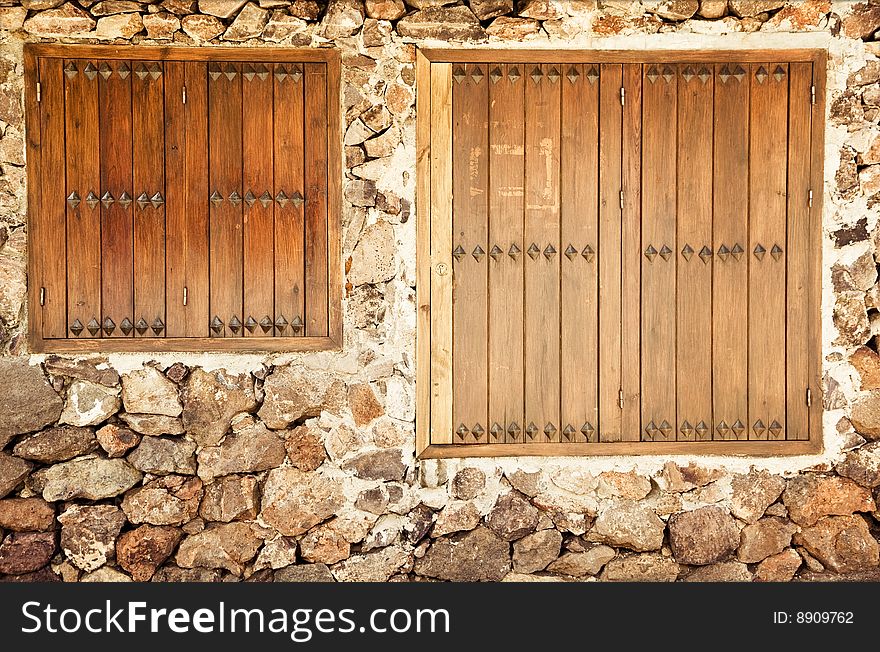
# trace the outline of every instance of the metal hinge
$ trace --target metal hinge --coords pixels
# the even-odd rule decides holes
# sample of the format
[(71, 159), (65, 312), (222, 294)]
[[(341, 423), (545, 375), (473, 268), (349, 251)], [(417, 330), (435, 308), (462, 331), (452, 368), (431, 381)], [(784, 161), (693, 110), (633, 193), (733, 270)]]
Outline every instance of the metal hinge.
[(624, 191), (620, 189), (619, 196), (619, 201), (620, 209), (624, 209)]
[(40, 290), (39, 299), (40, 306), (45, 306), (46, 292), (46, 288), (41, 286)]
[(623, 409), (624, 405), (624, 394), (622, 389), (619, 389), (618, 400), (618, 404), (620, 409)]
[(812, 400), (811, 397), (811, 390), (808, 386), (806, 389), (806, 394), (805, 398), (807, 407), (811, 407)]
[(621, 86), (620, 91), (620, 102), (622, 106), (625, 105), (625, 88)]
[(184, 285), (183, 292), (183, 305), (187, 307), (188, 301), (188, 288)]
[(809, 189), (808, 196), (808, 206), (812, 208), (813, 200), (813, 191)]
[(39, 104), (41, 101), (41, 83), (37, 81), (36, 86), (36, 100)]
[(810, 92), (810, 99), (811, 105), (815, 105), (816, 101), (816, 89), (815, 85), (811, 85)]
[(187, 91), (186, 86), (182, 86), (182, 103), (185, 104), (187, 103)]

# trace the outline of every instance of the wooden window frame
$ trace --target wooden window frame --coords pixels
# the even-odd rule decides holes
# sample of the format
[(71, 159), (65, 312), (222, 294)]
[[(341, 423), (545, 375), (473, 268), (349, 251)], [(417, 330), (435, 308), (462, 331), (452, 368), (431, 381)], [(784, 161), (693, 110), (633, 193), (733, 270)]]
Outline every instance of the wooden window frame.
[[(786, 456), (821, 453), (823, 447), (821, 371), (822, 365), (821, 323), (822, 231), (827, 50), (820, 49), (684, 50), (629, 51), (615, 50), (529, 50), (419, 48), (416, 53), (417, 175), (417, 364), (416, 455), (421, 458), (447, 458), (524, 456), (663, 455)], [(811, 128), (810, 175), (812, 202), (809, 214), (808, 328), (807, 333), (809, 365), (808, 380), (810, 440), (761, 441), (644, 442), (452, 444), (452, 234), (436, 228), (436, 222), (452, 223), (452, 103), (451, 66), (455, 63), (610, 63), (614, 64), (668, 62), (759, 63), (775, 58), (789, 62), (813, 63), (815, 103)], [(623, 166), (623, 189), (635, 187), (636, 192), (628, 192), (622, 215), (625, 232), (628, 219), (640, 220), (639, 175)], [(623, 427), (639, 426), (638, 404), (633, 413), (622, 410)], [(622, 391), (628, 392), (635, 382), (635, 393), (639, 392), (638, 368), (633, 379), (621, 374)], [(640, 325), (624, 323), (622, 334)]]
[[(342, 266), (341, 237), (342, 161), (341, 101), (341, 56), (338, 50), (329, 48), (219, 48), (65, 45), (51, 44), (24, 44), (26, 137), (29, 218), (28, 259), (28, 311), (30, 348), (35, 353), (144, 352), (198, 352), (227, 351), (250, 352), (293, 352), (337, 350), (342, 347)], [(227, 337), (222, 338), (200, 337), (77, 339), (43, 339), (42, 334), (42, 313), (40, 303), (41, 272), (34, 252), (40, 241), (40, 220), (34, 207), (41, 206), (41, 155), (40, 112), (37, 94), (39, 58), (72, 58), (82, 58), (208, 62), (240, 61), (270, 63), (294, 60), (306, 63), (324, 63), (327, 67), (328, 122), (327, 137), (327, 226), (328, 336), (316, 336), (259, 338)]]

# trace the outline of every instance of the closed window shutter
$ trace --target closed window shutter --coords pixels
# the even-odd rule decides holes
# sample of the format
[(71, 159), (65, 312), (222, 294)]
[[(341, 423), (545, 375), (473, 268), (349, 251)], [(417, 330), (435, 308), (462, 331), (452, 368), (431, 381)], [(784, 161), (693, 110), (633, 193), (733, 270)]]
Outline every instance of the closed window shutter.
[[(94, 58), (69, 58), (78, 48), (35, 46), (29, 60), (41, 97), (29, 99), (29, 127), (39, 162), (29, 169), (38, 186), (39, 209), (33, 211), (32, 284), (34, 342), (37, 349), (110, 350), (228, 348), (318, 349), (338, 344), (341, 318), (336, 302), (340, 294), (338, 227), (338, 105), (331, 85), (338, 85), (338, 57), (328, 53), (309, 53), (304, 62), (197, 60), (205, 54), (183, 51), (185, 60)], [(104, 54), (103, 48), (86, 48), (89, 53)], [(230, 342), (201, 343), (206, 337)], [(153, 344), (125, 341), (151, 339)]]
[(811, 392), (817, 376), (818, 286), (814, 279), (820, 212), (810, 189), (821, 176), (821, 111), (813, 99), (824, 83), (824, 58), (815, 51), (794, 56), (695, 58), (582, 62), (549, 54), (544, 58), (430, 51), (421, 64), (420, 91), (430, 90), (429, 124), (420, 125), (419, 136), (429, 154), (419, 172), (429, 177), (430, 202), (422, 214), (430, 225), (431, 270), (422, 280), (420, 337), (430, 336), (430, 389), (420, 392), (419, 450), (428, 455), (612, 453), (699, 450), (779, 453), (815, 450), (820, 438)]

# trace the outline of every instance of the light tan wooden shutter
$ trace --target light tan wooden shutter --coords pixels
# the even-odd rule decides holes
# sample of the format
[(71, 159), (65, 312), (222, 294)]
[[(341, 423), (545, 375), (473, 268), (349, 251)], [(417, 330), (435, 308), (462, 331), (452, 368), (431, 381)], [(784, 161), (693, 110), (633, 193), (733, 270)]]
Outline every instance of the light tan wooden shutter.
[(428, 51), (419, 58), (420, 125), (420, 186), (430, 191), (430, 202), (420, 210), (420, 250), (429, 245), (430, 261), (420, 256), (419, 297), (420, 341), (420, 373), (419, 440), (428, 455), (612, 453), (702, 450), (741, 452), (804, 452), (787, 440), (818, 443), (817, 407), (808, 405), (817, 380), (817, 256), (818, 202), (811, 191), (820, 177), (821, 113), (814, 98), (822, 99), (824, 61), (819, 53), (747, 55), (627, 57), (539, 56), (523, 53)]

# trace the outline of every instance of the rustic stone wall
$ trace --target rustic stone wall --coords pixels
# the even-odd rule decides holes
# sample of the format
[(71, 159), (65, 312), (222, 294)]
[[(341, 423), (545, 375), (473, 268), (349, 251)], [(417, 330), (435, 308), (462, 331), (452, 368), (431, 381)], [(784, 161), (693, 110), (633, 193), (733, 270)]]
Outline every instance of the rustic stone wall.
[[(146, 3), (127, 0), (0, 0), (0, 569), (0, 577), (14, 581), (203, 580), (295, 581), (300, 580), (781, 580), (879, 576), (880, 484), (880, 310), (878, 205), (880, 201), (880, 2), (752, 0), (473, 0), (465, 4), (439, 0), (278, 0), (166, 0)], [(823, 268), (825, 452), (818, 456), (786, 459), (668, 458), (414, 460), (415, 227), (414, 56), (416, 43), (497, 47), (826, 47), (830, 51)], [(281, 355), (116, 355), (92, 357), (29, 356), (25, 334), (26, 228), (22, 45), (26, 41), (215, 45), (338, 47), (343, 54), (346, 180), (344, 184), (345, 344), (341, 352)]]

